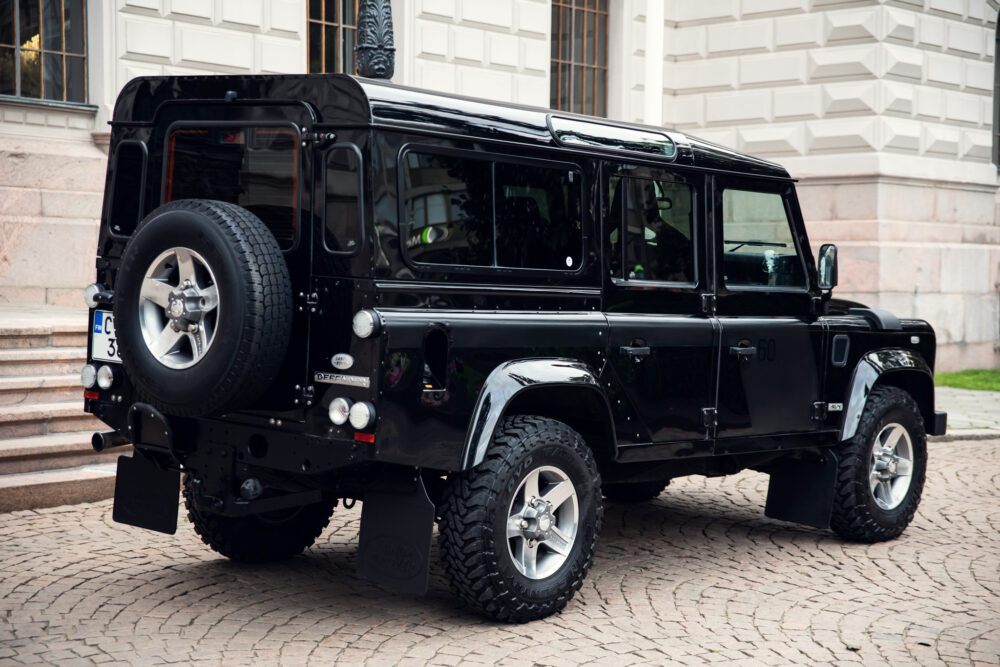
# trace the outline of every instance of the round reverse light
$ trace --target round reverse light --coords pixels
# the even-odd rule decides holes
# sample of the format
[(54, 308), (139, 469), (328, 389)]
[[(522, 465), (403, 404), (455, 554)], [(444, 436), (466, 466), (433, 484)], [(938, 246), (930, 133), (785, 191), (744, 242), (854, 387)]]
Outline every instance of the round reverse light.
[(96, 283), (93, 283), (84, 288), (84, 299), (88, 308), (92, 309), (98, 307), (97, 296), (102, 290), (102, 286)]
[(96, 384), (98, 372), (94, 365), (88, 364), (82, 368), (81, 375), (81, 381), (84, 388), (89, 389), (93, 388)]
[(352, 401), (346, 398), (338, 397), (333, 400), (329, 407), (329, 417), (332, 423), (338, 426), (344, 425), (348, 420), (350, 416), (352, 405)]
[(354, 317), (352, 321), (352, 329), (355, 335), (360, 338), (367, 338), (378, 332), (380, 324), (378, 314), (371, 310), (360, 310)]
[(349, 412), (349, 419), (351, 424), (354, 428), (359, 430), (367, 428), (373, 424), (375, 419), (375, 413), (374, 406), (368, 402), (358, 402), (351, 406)]
[(103, 365), (98, 370), (96, 376), (98, 386), (104, 390), (110, 389), (114, 383), (115, 377), (113, 369), (107, 365)]

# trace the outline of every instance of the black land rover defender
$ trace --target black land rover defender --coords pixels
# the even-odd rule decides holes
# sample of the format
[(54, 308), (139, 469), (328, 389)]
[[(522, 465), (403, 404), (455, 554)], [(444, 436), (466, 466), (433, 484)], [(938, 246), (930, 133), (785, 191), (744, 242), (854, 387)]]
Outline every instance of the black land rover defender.
[(167, 533), (176, 531), (179, 473), (190, 522), (209, 547), (236, 561), (269, 561), (297, 555), (320, 535), (338, 501), (362, 501), (358, 574), (400, 591), (425, 591), (435, 520), (445, 569), (457, 594), (477, 611), (499, 620), (526, 621), (559, 611), (580, 587), (593, 558), (604, 502), (638, 502), (656, 497), (674, 476), (728, 474), (749, 468), (771, 475), (765, 514), (869, 543), (898, 536), (914, 516), (926, 475), (926, 435), (944, 433), (945, 415), (934, 410), (935, 335), (929, 324), (830, 298), (837, 279), (836, 247), (824, 245), (814, 263), (792, 181), (783, 168), (672, 131), (449, 96), (339, 75), (139, 78), (126, 85), (116, 104), (94, 286), (86, 290), (92, 324), (84, 406), (114, 429), (93, 437), (97, 449), (133, 442), (134, 455), (119, 458), (114, 520)]

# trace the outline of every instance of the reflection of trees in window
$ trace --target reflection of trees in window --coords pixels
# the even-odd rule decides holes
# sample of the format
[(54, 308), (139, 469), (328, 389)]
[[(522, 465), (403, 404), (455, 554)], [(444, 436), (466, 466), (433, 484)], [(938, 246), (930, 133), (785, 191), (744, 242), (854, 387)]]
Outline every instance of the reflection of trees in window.
[(356, 67), (354, 50), (356, 41), (358, 0), (310, 0), (309, 7), (308, 28), (309, 72), (314, 73), (341, 73), (356, 74)]
[(607, 0), (552, 0), (552, 26), (550, 108), (600, 116), (607, 116), (607, 61), (608, 39), (608, 11)]
[(0, 94), (61, 101), (86, 102), (87, 79), (86, 70), (86, 21), (84, 0), (0, 0)]

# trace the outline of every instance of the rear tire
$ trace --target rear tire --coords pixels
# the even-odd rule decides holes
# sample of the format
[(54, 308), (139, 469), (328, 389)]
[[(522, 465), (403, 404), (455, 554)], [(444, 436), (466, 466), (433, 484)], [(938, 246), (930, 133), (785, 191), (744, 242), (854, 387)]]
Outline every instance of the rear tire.
[(240, 517), (227, 517), (201, 510), (192, 502), (191, 477), (185, 474), (184, 483), (184, 498), (189, 520), (202, 541), (219, 554), (237, 562), (258, 563), (280, 561), (296, 555), (313, 544), (328, 524), (334, 508), (333, 500), (265, 514)]
[(665, 481), (653, 481), (630, 483), (616, 483), (602, 485), (602, 492), (604, 497), (611, 501), (619, 503), (636, 503), (645, 502), (658, 497), (669, 484), (669, 480)]
[(925, 479), (927, 458), (926, 437), (922, 416), (916, 403), (908, 393), (895, 387), (877, 387), (870, 394), (854, 437), (841, 444), (831, 524), (833, 531), (847, 539), (867, 543), (886, 541), (899, 536), (912, 520), (919, 503)]
[[(449, 476), (439, 513), (439, 541), (442, 559), (454, 592), (474, 610), (494, 620), (519, 623), (542, 618), (560, 611), (580, 587), (591, 565), (602, 516), (599, 474), (592, 454), (579, 434), (562, 422), (543, 417), (515, 416), (504, 421), (480, 466)], [(529, 496), (537, 499), (534, 504), (526, 502)]]

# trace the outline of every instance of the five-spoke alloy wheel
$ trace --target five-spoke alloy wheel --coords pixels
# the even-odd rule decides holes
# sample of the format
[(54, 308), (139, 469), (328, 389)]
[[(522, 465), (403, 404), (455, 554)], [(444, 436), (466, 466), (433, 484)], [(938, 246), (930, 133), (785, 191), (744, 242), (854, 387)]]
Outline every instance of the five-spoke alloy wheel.
[(188, 248), (174, 247), (163, 252), (152, 262), (143, 279), (139, 294), (139, 320), (143, 339), (152, 356), (168, 368), (177, 369), (189, 368), (200, 361), (213, 343), (218, 326), (219, 298), (218, 288), (212, 268), (200, 254)]
[(835, 485), (831, 526), (835, 532), (848, 539), (864, 542), (879, 542), (897, 537), (911, 521), (919, 503), (925, 476), (927, 459), (926, 438), (922, 417), (914, 398), (898, 387), (882, 386), (876, 388), (869, 394), (855, 435), (842, 443), (837, 453), (838, 469)]
[(570, 554), (578, 532), (579, 518), (579, 500), (571, 479), (559, 468), (552, 466), (543, 466), (529, 472), (510, 501), (507, 524), (507, 538), (509, 554), (517, 570), (528, 579), (543, 579), (555, 573), (566, 561)]
[(602, 515), (600, 478), (593, 454), (581, 436), (566, 424), (550, 418), (535, 416), (517, 416), (504, 419), (479, 465), (448, 477), (439, 511), (439, 535), (441, 557), (454, 591), (472, 608), (495, 620), (523, 622), (545, 617), (562, 609), (582, 584), (592, 560)]

